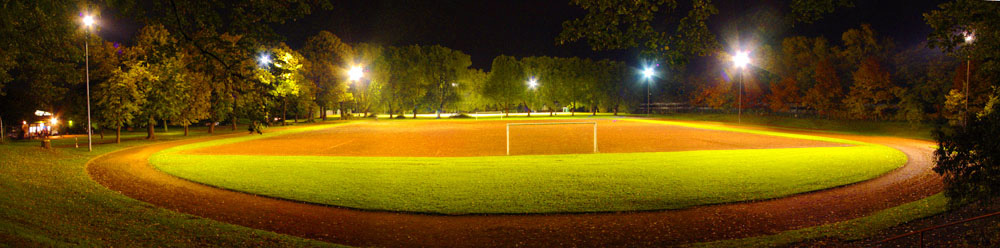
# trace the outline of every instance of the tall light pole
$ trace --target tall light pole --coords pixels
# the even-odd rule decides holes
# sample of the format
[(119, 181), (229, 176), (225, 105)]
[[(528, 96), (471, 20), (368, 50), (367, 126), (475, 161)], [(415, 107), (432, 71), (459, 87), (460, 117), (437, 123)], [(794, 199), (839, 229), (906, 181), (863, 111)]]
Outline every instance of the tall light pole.
[(735, 66), (740, 69), (740, 88), (738, 101), (739, 101), (738, 119), (738, 123), (741, 123), (742, 105), (742, 97), (744, 85), (744, 79), (745, 69), (746, 65), (750, 63), (750, 60), (747, 51), (739, 51), (737, 55), (732, 58)]
[(650, 90), (651, 86), (651, 82), (652, 78), (655, 74), (655, 72), (652, 67), (648, 67), (643, 70), (643, 75), (647, 83), (647, 102), (646, 109), (647, 115), (645, 116), (649, 117), (650, 116), (651, 106), (650, 100), (651, 92)]
[(89, 15), (84, 16), (82, 21), (85, 26), (85, 56), (86, 78), (86, 90), (87, 112), (87, 123), (88, 145), (88, 151), (92, 151), (92, 135), (91, 112), (90, 105), (89, 82), (89, 41), (90, 29), (95, 22), (93, 16)]
[[(969, 91), (971, 68), (971, 55), (967, 55), (967, 69), (965, 87), (965, 103), (966, 113), (963, 117), (963, 126), (967, 126), (967, 117), (969, 114)], [(975, 39), (975, 35), (971, 32), (966, 32), (964, 39), (966, 45), (970, 45)]]

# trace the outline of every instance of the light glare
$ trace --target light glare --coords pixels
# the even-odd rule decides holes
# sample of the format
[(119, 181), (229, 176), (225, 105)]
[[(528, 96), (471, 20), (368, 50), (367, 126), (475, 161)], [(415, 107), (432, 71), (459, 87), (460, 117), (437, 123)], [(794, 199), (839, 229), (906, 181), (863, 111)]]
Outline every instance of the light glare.
[(348, 72), (349, 80), (352, 81), (357, 81), (363, 77), (363, 71), (361, 67), (357, 66), (353, 66)]
[(964, 37), (964, 39), (966, 43), (971, 43), (975, 40), (975, 36), (974, 33), (968, 32), (967, 32)]
[(94, 23), (95, 22), (93, 16), (88, 15), (83, 18), (83, 22), (87, 27), (91, 27)]
[(643, 70), (643, 74), (646, 79), (649, 79), (653, 77), (655, 73), (653, 69), (653, 68), (648, 67)]
[(531, 77), (528, 82), (528, 84), (529, 88), (534, 89), (538, 86), (538, 83), (537, 78), (533, 77)]
[(739, 68), (743, 68), (748, 64), (750, 63), (750, 59), (747, 52), (743, 51), (740, 51), (733, 58), (734, 65)]
[(270, 56), (266, 54), (262, 54), (258, 60), (261, 65), (267, 65), (271, 63), (271, 61), (269, 57)]

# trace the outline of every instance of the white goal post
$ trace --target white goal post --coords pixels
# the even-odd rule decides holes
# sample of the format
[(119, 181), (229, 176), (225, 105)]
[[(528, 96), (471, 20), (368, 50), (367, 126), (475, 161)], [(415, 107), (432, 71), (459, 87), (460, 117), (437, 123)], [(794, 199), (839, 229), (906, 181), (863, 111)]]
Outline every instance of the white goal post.
[(545, 125), (593, 125), (593, 152), (598, 154), (597, 133), (597, 122), (553, 122), (549, 123), (506, 123), (506, 145), (507, 155), (510, 156), (510, 126)]

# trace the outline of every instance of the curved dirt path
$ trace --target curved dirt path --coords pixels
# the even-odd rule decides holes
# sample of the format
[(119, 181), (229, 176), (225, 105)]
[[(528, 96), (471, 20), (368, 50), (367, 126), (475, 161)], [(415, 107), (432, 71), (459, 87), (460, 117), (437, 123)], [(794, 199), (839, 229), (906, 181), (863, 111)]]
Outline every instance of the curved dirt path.
[(880, 210), (923, 198), (941, 191), (942, 181), (932, 170), (932, 142), (900, 138), (845, 135), (773, 129), (777, 131), (850, 139), (886, 145), (904, 152), (909, 158), (905, 166), (880, 177), (852, 185), (765, 201), (703, 206), (679, 210), (614, 213), (535, 215), (488, 215), (446, 216), (363, 211), (301, 203), (230, 191), (179, 179), (156, 170), (147, 161), (153, 153), (173, 146), (232, 136), (228, 135), (163, 143), (125, 149), (94, 158), (86, 168), (94, 181), (128, 196), (176, 211), (244, 226), (341, 244), (357, 246), (406, 247), (530, 246), (534, 247), (579, 246), (617, 247), (626, 246), (661, 246), (763, 235), (852, 219)]

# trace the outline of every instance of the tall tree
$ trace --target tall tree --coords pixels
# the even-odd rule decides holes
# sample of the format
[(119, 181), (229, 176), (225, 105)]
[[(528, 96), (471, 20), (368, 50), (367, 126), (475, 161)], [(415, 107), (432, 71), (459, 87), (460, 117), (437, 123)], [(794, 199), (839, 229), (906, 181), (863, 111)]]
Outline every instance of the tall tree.
[(509, 116), (510, 107), (513, 103), (517, 103), (524, 96), (526, 88), (524, 83), (525, 79), (525, 74), (521, 65), (514, 57), (501, 55), (493, 59), (489, 76), (483, 89), (486, 96), (502, 106), (506, 115)]
[(338, 37), (327, 31), (321, 31), (316, 35), (308, 38), (302, 51), (303, 56), (308, 60), (306, 71), (307, 78), (315, 84), (316, 91), (314, 91), (316, 102), (319, 107), (321, 117), (324, 121), (327, 119), (326, 110), (337, 103), (348, 101), (347, 96), (347, 88), (345, 77), (341, 74), (342, 68), (349, 67), (349, 59), (353, 57), (353, 49), (347, 44), (342, 42)]
[(129, 49), (126, 57), (135, 64), (142, 63), (148, 66), (149, 72), (156, 76), (140, 82), (139, 86), (144, 93), (146, 99), (140, 107), (140, 115), (147, 122), (143, 123), (147, 128), (147, 139), (155, 139), (154, 128), (158, 120), (168, 120), (178, 115), (183, 106), (184, 91), (179, 89), (187, 89), (187, 83), (184, 77), (186, 66), (181, 56), (181, 52), (177, 46), (176, 41), (162, 25), (150, 25), (141, 29), (135, 39), (137, 44)]
[[(305, 77), (303, 69), (303, 62), (304, 58), (297, 52), (293, 50), (283, 43), (279, 43), (278, 45), (263, 52), (271, 58), (269, 63), (261, 63), (260, 67), (256, 70), (257, 78), (263, 88), (267, 89), (268, 98), (258, 103), (266, 108), (271, 109), (269, 103), (280, 105), (277, 109), (280, 109), (282, 125), (285, 125), (287, 118), (287, 111), (290, 100), (295, 96), (299, 95), (301, 90), (306, 84), (310, 84)], [(272, 120), (269, 117), (267, 121)]]
[(830, 115), (836, 113), (840, 108), (841, 100), (844, 94), (843, 87), (832, 62), (828, 59), (818, 62), (815, 66), (815, 72), (814, 77), (816, 84), (809, 89), (804, 96), (804, 104), (823, 115)]
[(437, 111), (437, 118), (440, 118), (441, 112), (445, 110), (446, 104), (455, 102), (459, 100), (459, 86), (458, 82), (459, 75), (468, 69), (471, 64), (471, 57), (463, 52), (436, 45), (435, 46), (423, 47), (424, 52), (423, 61), (423, 74), (429, 84), (434, 89), (428, 89), (430, 100)]
[(145, 96), (144, 92), (140, 86), (142, 83), (154, 80), (156, 76), (149, 72), (146, 66), (139, 62), (129, 62), (126, 68), (128, 70), (116, 69), (112, 72), (112, 76), (109, 80), (103, 81), (97, 89), (100, 89), (95, 94), (97, 110), (96, 115), (101, 117), (102, 126), (112, 127), (116, 129), (116, 143), (120, 143), (121, 126), (130, 125), (132, 121), (140, 111), (140, 107), (145, 101)]
[(851, 114), (858, 118), (864, 119), (873, 118), (877, 120), (885, 119), (887, 109), (891, 107), (895, 98), (896, 87), (890, 79), (889, 74), (873, 57), (864, 61), (861, 66), (853, 75), (854, 82), (850, 89), (849, 95), (844, 102), (847, 106)]
[(791, 107), (799, 104), (800, 94), (798, 84), (794, 78), (787, 77), (776, 83), (771, 85), (771, 91), (767, 98), (769, 104), (768, 107), (774, 111), (785, 112), (789, 111)]

